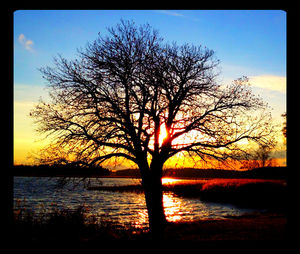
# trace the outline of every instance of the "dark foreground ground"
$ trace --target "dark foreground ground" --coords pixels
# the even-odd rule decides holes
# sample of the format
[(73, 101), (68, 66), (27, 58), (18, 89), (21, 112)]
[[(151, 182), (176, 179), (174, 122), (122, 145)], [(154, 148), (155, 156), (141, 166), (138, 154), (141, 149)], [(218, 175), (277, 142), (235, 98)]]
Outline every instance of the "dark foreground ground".
[[(190, 222), (184, 222), (168, 223), (164, 236), (164, 241), (196, 241), (207, 242), (223, 240), (272, 241), (285, 241), (287, 238), (287, 220), (285, 214), (250, 214), (242, 216), (223, 219), (218, 219), (202, 220)], [(68, 244), (72, 243), (91, 244), (105, 244), (109, 241), (146, 241), (151, 240), (149, 233), (145, 231), (128, 228), (120, 228), (108, 223), (101, 226), (97, 225), (92, 225), (80, 224), (76, 219), (72, 222), (56, 218), (55, 221), (51, 221), (41, 224), (30, 222), (15, 222), (12, 238), (15, 243), (36, 244), (63, 243)]]
[(251, 214), (245, 216), (218, 220), (205, 220), (186, 223), (178, 223), (170, 224), (166, 231), (166, 239), (175, 240), (189, 240), (204, 241), (227, 240), (277, 240), (281, 241), (286, 239), (287, 228), (287, 222), (285, 216), (279, 214), (257, 215), (249, 215)]

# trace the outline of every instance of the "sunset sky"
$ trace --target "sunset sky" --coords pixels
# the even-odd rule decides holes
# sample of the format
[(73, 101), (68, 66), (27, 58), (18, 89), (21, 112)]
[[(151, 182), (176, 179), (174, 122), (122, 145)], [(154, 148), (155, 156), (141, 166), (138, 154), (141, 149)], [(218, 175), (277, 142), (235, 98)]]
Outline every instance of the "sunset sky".
[[(88, 42), (92, 42), (98, 37), (98, 33), (105, 36), (108, 27), (115, 26), (121, 19), (132, 20), (138, 25), (148, 23), (155, 29), (157, 29), (166, 42), (176, 41), (179, 45), (185, 43), (204, 46), (215, 51), (216, 57), (221, 60), (219, 82), (226, 84), (242, 76), (248, 76), (253, 87), (253, 91), (261, 96), (272, 108), (273, 120), (282, 127), (283, 120), (281, 116), (286, 110), (286, 12), (279, 10), (208, 10), (114, 10), (53, 10), (49, 11), (43, 10), (21, 10), (14, 13), (13, 31), (14, 57), (14, 164), (24, 164), (31, 163), (27, 155), (38, 150), (46, 141), (41, 141), (34, 129), (33, 121), (29, 117), (29, 112), (40, 98), (47, 100), (48, 93), (45, 88), (46, 84), (37, 68), (48, 66), (53, 66), (53, 58), (59, 54), (68, 59), (74, 59), (80, 47), (84, 48)], [(282, 143), (282, 137), (278, 137), (280, 147), (276, 155), (283, 164), (285, 160), (284, 147)]]

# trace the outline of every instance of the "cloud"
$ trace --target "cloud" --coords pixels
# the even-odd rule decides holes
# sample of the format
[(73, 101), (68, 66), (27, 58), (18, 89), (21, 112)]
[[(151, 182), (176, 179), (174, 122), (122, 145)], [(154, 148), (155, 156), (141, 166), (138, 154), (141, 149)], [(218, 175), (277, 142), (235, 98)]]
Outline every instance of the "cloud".
[(198, 20), (200, 19), (196, 17), (191, 15), (185, 14), (180, 13), (172, 10), (155, 10), (154, 12), (170, 16), (182, 18), (196, 22), (200, 21)]
[(159, 12), (163, 14), (164, 14), (172, 16), (183, 17), (184, 15), (173, 11), (165, 10), (159, 10), (161, 11), (157, 11)]
[(19, 43), (23, 46), (26, 50), (31, 51), (33, 50), (32, 47), (34, 43), (32, 40), (26, 38), (24, 34), (20, 34), (18, 38)]
[(280, 92), (285, 94), (286, 92), (286, 77), (282, 76), (268, 75), (258, 75), (260, 76), (255, 76), (249, 77), (249, 80), (252, 85), (252, 86), (270, 90)]

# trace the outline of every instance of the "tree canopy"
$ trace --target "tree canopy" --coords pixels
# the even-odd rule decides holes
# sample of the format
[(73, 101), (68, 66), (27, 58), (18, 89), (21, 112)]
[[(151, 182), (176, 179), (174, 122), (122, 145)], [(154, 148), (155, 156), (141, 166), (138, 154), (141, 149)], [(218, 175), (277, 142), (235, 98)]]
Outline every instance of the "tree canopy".
[[(158, 160), (160, 165), (180, 151), (193, 156), (199, 156), (203, 159), (212, 158), (219, 160), (235, 159), (248, 153), (246, 143), (253, 142), (266, 146), (272, 143), (272, 128), (266, 104), (257, 96), (253, 94), (247, 78), (243, 77), (234, 81), (226, 87), (217, 83), (216, 68), (220, 62), (215, 58), (214, 51), (202, 46), (182, 45), (164, 43), (158, 32), (148, 25), (136, 26), (133, 22), (123, 21), (114, 28), (108, 28), (108, 36), (99, 36), (93, 43), (89, 43), (86, 48), (78, 51), (78, 57), (74, 60), (68, 60), (59, 55), (54, 60), (55, 67), (40, 68), (44, 78), (48, 81), (50, 92), (51, 102), (41, 102), (30, 112), (38, 124), (38, 131), (53, 137), (52, 148), (55, 152), (47, 159), (68, 158), (84, 165), (99, 164), (114, 157), (122, 157), (135, 163), (142, 170), (151, 170), (151, 162)], [(163, 141), (159, 140), (162, 125), (165, 129), (165, 137)], [(57, 151), (64, 148), (68, 153), (63, 155)]]

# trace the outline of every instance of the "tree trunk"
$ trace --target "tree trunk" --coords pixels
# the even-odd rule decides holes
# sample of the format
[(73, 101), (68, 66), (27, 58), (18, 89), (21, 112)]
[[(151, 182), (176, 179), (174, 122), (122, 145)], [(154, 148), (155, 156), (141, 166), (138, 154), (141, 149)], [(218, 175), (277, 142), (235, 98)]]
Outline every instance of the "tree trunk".
[(165, 224), (166, 224), (166, 220), (164, 212), (163, 201), (163, 194), (161, 178), (161, 174), (157, 173), (157, 167), (155, 171), (151, 170), (147, 177), (144, 177), (143, 182), (145, 197), (148, 213), (150, 232), (153, 238), (157, 239), (161, 239), (163, 237)]

